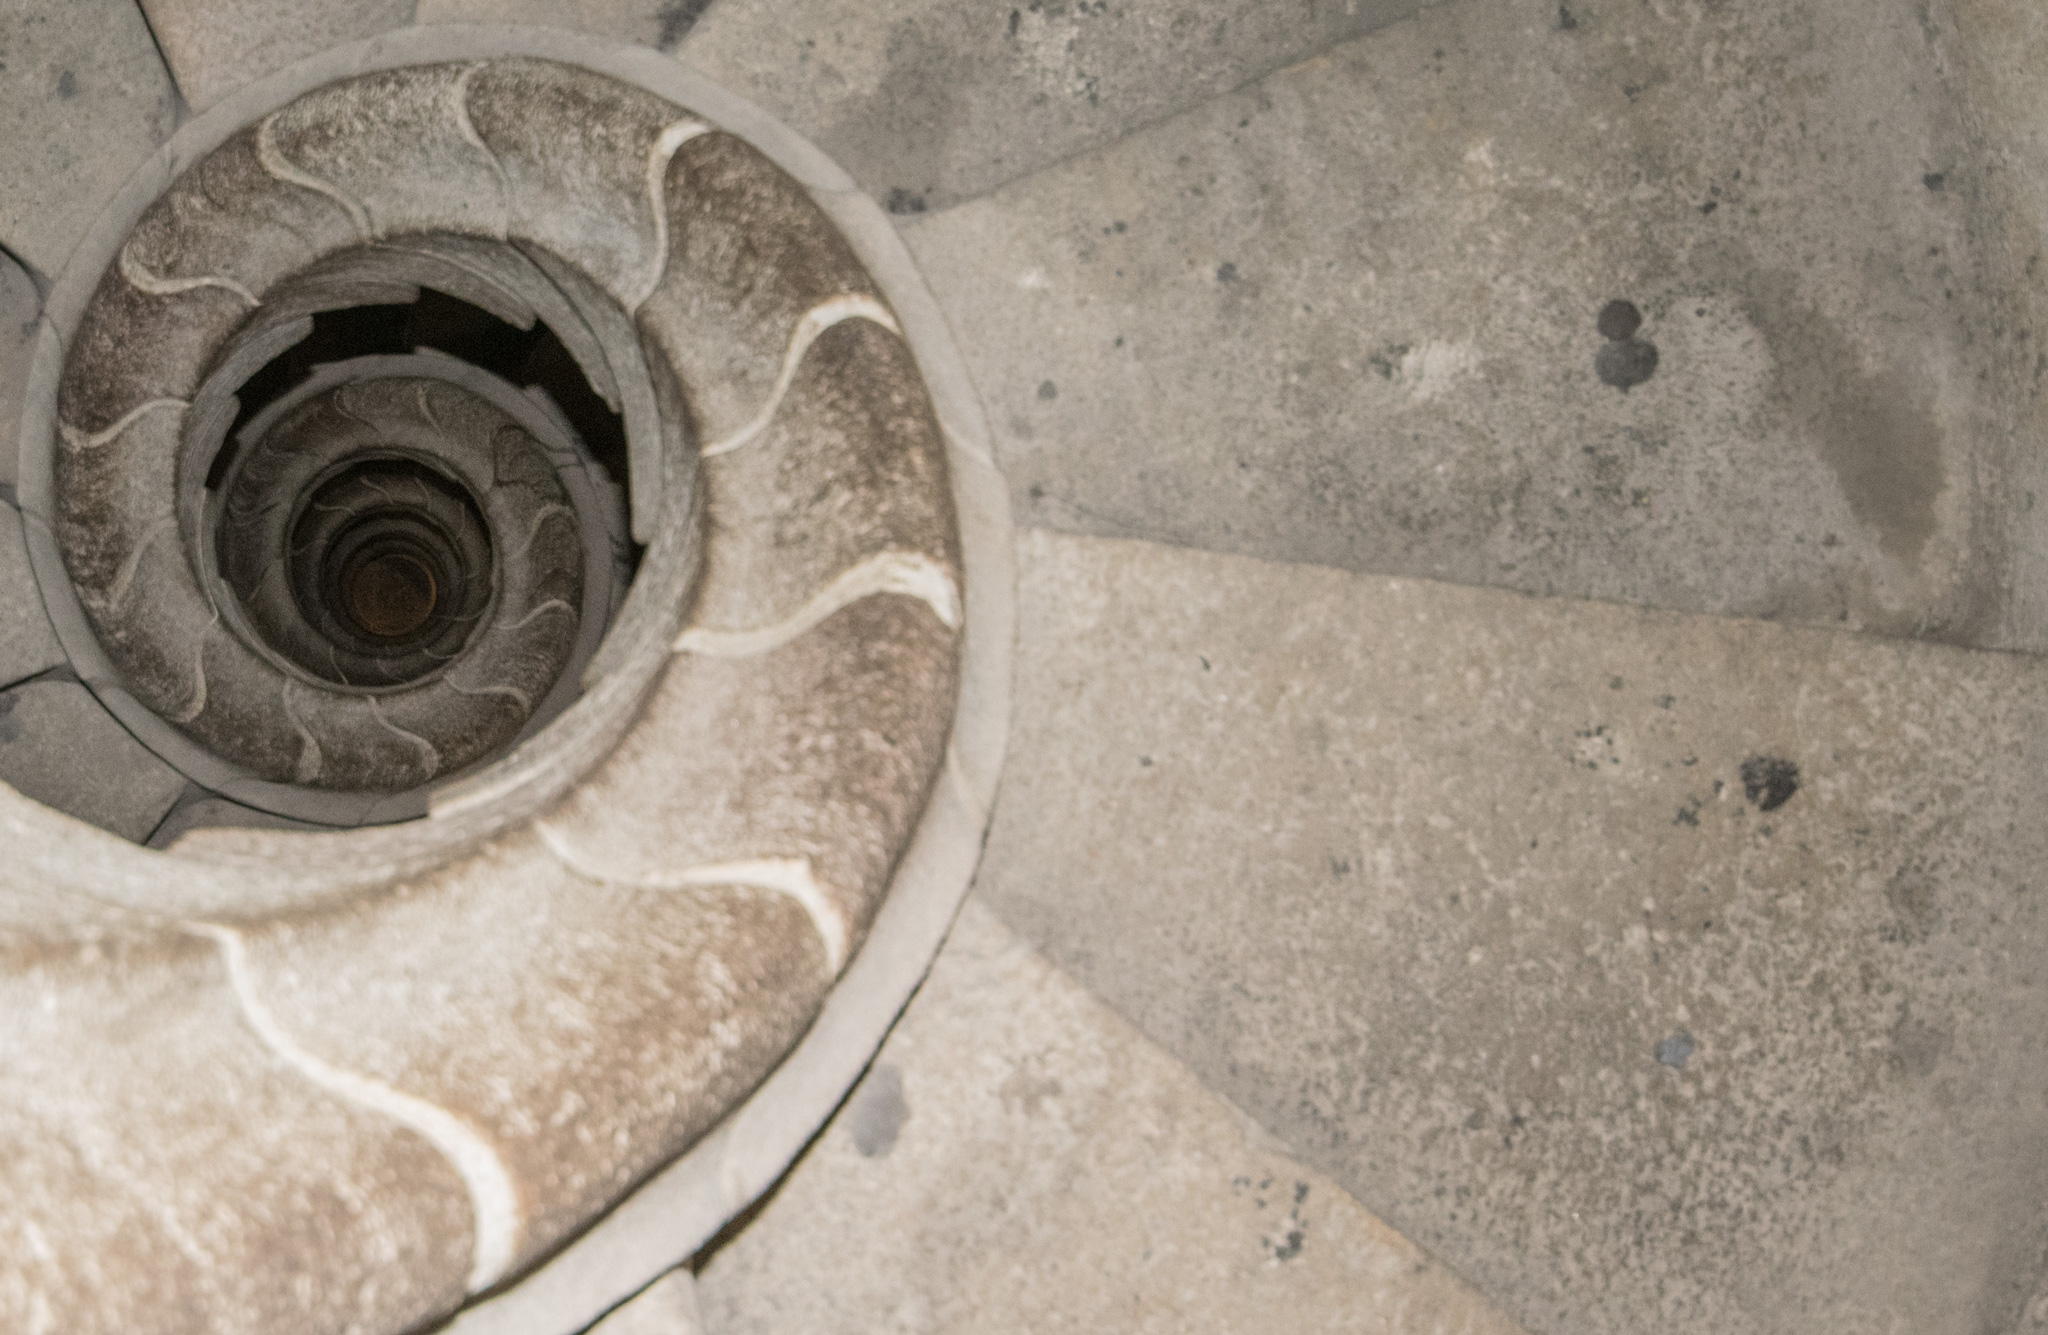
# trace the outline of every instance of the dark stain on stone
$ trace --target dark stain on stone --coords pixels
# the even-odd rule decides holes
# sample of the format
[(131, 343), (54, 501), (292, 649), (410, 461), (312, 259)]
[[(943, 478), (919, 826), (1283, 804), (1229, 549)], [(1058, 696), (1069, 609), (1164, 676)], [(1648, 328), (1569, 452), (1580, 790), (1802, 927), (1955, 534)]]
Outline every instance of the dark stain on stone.
[(59, 98), (68, 100), (76, 96), (77, 90), (77, 82), (73, 71), (67, 70), (61, 73), (57, 85), (57, 91)]
[(1699, 814), (1702, 803), (1697, 798), (1689, 800), (1687, 804), (1678, 808), (1674, 819), (1673, 824), (1696, 828), (1700, 825)]
[(1639, 308), (1629, 301), (1615, 298), (1603, 306), (1596, 320), (1596, 328), (1608, 342), (1596, 355), (1595, 370), (1602, 382), (1625, 392), (1651, 378), (1657, 369), (1659, 355), (1654, 343), (1635, 337), (1644, 320)]
[(1894, 935), (1907, 945), (1924, 941), (1931, 934), (1937, 911), (1936, 878), (1920, 865), (1909, 865), (1896, 872), (1885, 887), (1885, 896), (1896, 917), (1896, 931), (1886, 935)]
[(1601, 309), (1596, 320), (1597, 331), (1605, 338), (1614, 341), (1625, 341), (1633, 337), (1640, 330), (1643, 320), (1640, 310), (1635, 304), (1624, 299), (1609, 300)]
[(1567, 31), (1575, 30), (1578, 25), (1578, 21), (1565, 4), (1559, 3), (1557, 25), (1560, 30)]
[(1233, 262), (1224, 262), (1216, 269), (1216, 277), (1219, 282), (1228, 283), (1236, 281), (1238, 276), (1237, 268)]
[(1050, 402), (1057, 398), (1057, 389), (1055, 383), (1049, 379), (1041, 382), (1037, 390), (1037, 398), (1042, 401)]
[(910, 191), (902, 187), (893, 187), (884, 199), (884, 206), (889, 213), (898, 215), (919, 214), (927, 211), (928, 205), (924, 195)]
[(1748, 314), (1770, 344), (1775, 360), (1774, 393), (1835, 475), (1853, 515), (1876, 532), (1881, 552), (1901, 561), (1915, 561), (1937, 529), (1937, 501), (1946, 484), (1942, 431), (1918, 375), (1906, 366), (1872, 373), (1855, 343), (1834, 322), (1811, 308), (1790, 303), (1783, 295), (1798, 289), (1791, 275), (1761, 273)]
[(658, 11), (659, 27), (658, 44), (665, 48), (671, 47), (687, 35), (710, 5), (713, 0), (673, 0)]
[(1008, 33), (1011, 38), (1016, 38), (1019, 32), (1021, 24), (1021, 11), (1013, 8), (1010, 12), (1008, 20)]
[(1924, 175), (1922, 179), (1924, 187), (1931, 192), (1942, 192), (1945, 188), (1946, 174), (1938, 172)]
[(1654, 1054), (1657, 1062), (1681, 1071), (1696, 1049), (1695, 1040), (1688, 1032), (1681, 1030), (1658, 1042)]
[(10, 743), (19, 739), (23, 732), (23, 726), (13, 715), (19, 697), (13, 692), (0, 693), (0, 744)]
[(1796, 763), (1780, 758), (1756, 756), (1741, 762), (1740, 773), (1746, 798), (1763, 812), (1773, 811), (1785, 805), (1799, 789), (1799, 772)]
[(910, 1114), (904, 1094), (901, 1070), (893, 1065), (877, 1064), (862, 1082), (848, 1111), (850, 1131), (857, 1151), (867, 1158), (885, 1158), (893, 1149)]

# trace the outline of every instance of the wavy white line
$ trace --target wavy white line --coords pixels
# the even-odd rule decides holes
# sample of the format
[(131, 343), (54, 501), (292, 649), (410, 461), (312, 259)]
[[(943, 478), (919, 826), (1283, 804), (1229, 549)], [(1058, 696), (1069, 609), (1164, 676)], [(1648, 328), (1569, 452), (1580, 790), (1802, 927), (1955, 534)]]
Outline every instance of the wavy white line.
[(862, 599), (886, 593), (924, 601), (947, 628), (956, 630), (962, 621), (959, 594), (950, 573), (937, 562), (920, 553), (887, 551), (873, 555), (841, 573), (791, 617), (772, 625), (738, 630), (692, 627), (684, 631), (673, 646), (675, 650), (725, 658), (749, 657), (765, 653), (791, 642), (834, 613)]
[(134, 241), (122, 247), (119, 256), (120, 272), (130, 285), (147, 294), (159, 296), (172, 296), (197, 289), (210, 287), (225, 290), (235, 295), (253, 309), (261, 304), (259, 299), (244, 286), (233, 279), (217, 275), (183, 278), (168, 278), (149, 272), (133, 254)]
[(574, 608), (563, 599), (553, 598), (538, 604), (516, 622), (499, 622), (492, 629), (499, 631), (512, 631), (520, 629), (531, 623), (544, 613), (551, 611), (560, 611), (573, 617), (576, 613)]
[(428, 740), (397, 725), (384, 715), (376, 696), (367, 696), (372, 714), (385, 729), (415, 745), (420, 751), (429, 776), (437, 772), (442, 761), (437, 748)]
[(901, 330), (890, 311), (874, 298), (860, 294), (849, 294), (829, 299), (805, 314), (792, 333), (778, 378), (766, 402), (754, 420), (733, 434), (701, 450), (702, 457), (710, 458), (736, 450), (749, 443), (772, 422), (810, 346), (827, 330), (848, 319), (862, 318), (880, 325), (901, 337)]
[(795, 901), (810, 917), (826, 954), (829, 973), (836, 978), (845, 963), (849, 940), (848, 925), (814, 875), (808, 858), (761, 858), (706, 865), (654, 876), (622, 878), (584, 860), (559, 832), (543, 819), (534, 826), (551, 853), (568, 869), (588, 879), (654, 890), (740, 886), (780, 893)]
[(293, 709), (290, 699), (291, 681), (287, 678), (281, 685), (281, 699), (286, 716), (300, 735), (303, 743), (300, 754), (295, 762), (294, 781), (300, 784), (312, 783), (324, 768), (324, 758), (317, 739)]
[(188, 400), (171, 397), (160, 397), (147, 400), (130, 410), (101, 432), (89, 434), (66, 422), (59, 421), (60, 434), (74, 451), (94, 450), (102, 448), (116, 440), (137, 420), (150, 412), (169, 407), (184, 411), (191, 406)]
[(474, 688), (464, 687), (450, 679), (444, 678), (445, 684), (457, 694), (469, 697), (496, 695), (509, 696), (526, 713), (530, 714), (534, 707), (530, 695), (517, 687), (507, 684), (486, 685)]
[(643, 292), (628, 307), (635, 312), (657, 291), (668, 269), (668, 228), (666, 212), (665, 179), (670, 162), (683, 143), (709, 132), (714, 128), (700, 121), (682, 120), (665, 127), (649, 151), (647, 173), (648, 196), (653, 213), (655, 233), (655, 267)]
[(181, 724), (192, 722), (205, 710), (208, 696), (207, 682), (204, 673), (204, 648), (207, 638), (220, 623), (220, 614), (217, 608), (198, 638), (194, 651), (195, 694), (189, 705), (179, 713), (171, 716), (171, 721)]
[(455, 123), (461, 138), (484, 154), (496, 176), (500, 187), (502, 221), (493, 234), (502, 241), (508, 237), (513, 193), (509, 172), (494, 151), (485, 143), (470, 117), (467, 105), (469, 82), (485, 65), (478, 63), (464, 67), (451, 88)]
[(366, 208), (341, 188), (294, 165), (285, 158), (275, 143), (274, 115), (259, 122), (256, 133), (255, 146), (259, 163), (276, 179), (299, 186), (329, 198), (345, 211), (363, 240), (374, 239), (375, 231)]
[(278, 1023), (256, 993), (242, 936), (230, 928), (208, 923), (191, 923), (188, 929), (214, 941), (220, 948), (232, 991), (247, 1023), (269, 1050), (311, 1083), (344, 1100), (385, 1116), (424, 1138), (444, 1155), (460, 1176), (470, 1196), (474, 1220), (473, 1261), (467, 1287), (477, 1293), (498, 1280), (512, 1260), (522, 1224), (517, 1192), (503, 1161), (483, 1137), (453, 1113), (370, 1078), (333, 1066), (302, 1048)]

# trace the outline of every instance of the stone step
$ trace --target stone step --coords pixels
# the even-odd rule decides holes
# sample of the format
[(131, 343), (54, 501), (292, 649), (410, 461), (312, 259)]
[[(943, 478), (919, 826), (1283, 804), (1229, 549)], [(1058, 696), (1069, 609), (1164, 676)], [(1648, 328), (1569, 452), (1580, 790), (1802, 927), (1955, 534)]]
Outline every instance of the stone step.
[(903, 223), (906, 236), (954, 324), (989, 408), (1021, 523), (1462, 583), (1831, 625), (1994, 648), (2048, 648), (2048, 401), (2042, 397), (2041, 226), (2048, 218), (2046, 121), (2040, 14), (1930, 16), (1906, 3), (1785, 8), (1768, 0), (1735, 0), (1697, 12), (1630, 0), (1473, 1), (1436, 7), (972, 202)]
[(1284, 1328), (1364, 1335), (1514, 1335), (1519, 1329), (1453, 1274), (1279, 1144), (1007, 929), (986, 907), (970, 901), (926, 982), (848, 1103), (770, 1198), (699, 1265), (698, 1296), (705, 1335), (822, 1335), (845, 1330), (948, 1332), (1071, 1330), (1193, 1335)]
[(1021, 532), (1017, 724), (977, 894), (1027, 939), (1392, 1225), (1454, 1267), (1534, 1332), (1911, 1330), (1928, 1335), (2011, 1329), (2030, 1300), (2048, 1311), (2048, 977), (2040, 968), (2048, 930), (2038, 870), (2048, 858), (2048, 665), (2035, 658), (1340, 572), (1137, 542)]

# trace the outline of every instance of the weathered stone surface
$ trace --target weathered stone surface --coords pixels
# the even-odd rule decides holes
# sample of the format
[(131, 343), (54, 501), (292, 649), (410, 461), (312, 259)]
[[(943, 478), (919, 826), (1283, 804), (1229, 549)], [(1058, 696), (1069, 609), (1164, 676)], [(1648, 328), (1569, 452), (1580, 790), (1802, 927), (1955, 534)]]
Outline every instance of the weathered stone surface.
[[(1971, 129), (1972, 97), (1949, 56), (1954, 25), (1906, 3), (1794, 8), (1744, 0), (1697, 14), (1619, 0), (1541, 6), (1482, 0), (1438, 7), (986, 198), (907, 224), (906, 236), (952, 320), (989, 406), (1021, 519), (1042, 525), (1477, 584), (1857, 628), (1990, 647), (2048, 648), (2048, 581), (2029, 577), (2048, 540), (2048, 452), (2044, 450), (2027, 266), (2039, 243), (2017, 238), (2011, 176)], [(1616, 300), (1635, 307), (1640, 327), (1610, 340), (1598, 318)]]
[(744, 143), (726, 134), (705, 134), (683, 144), (669, 164), (665, 188), (671, 263), (639, 313), (641, 326), (674, 366), (687, 394), (702, 446), (712, 450), (747, 428), (769, 404), (803, 320), (835, 298), (866, 297), (871, 303), (854, 309), (884, 314), (869, 278), (842, 237), (799, 184)]
[(486, 1253), (513, 1269), (545, 1251), (703, 1133), (732, 1102), (752, 1089), (806, 1027), (830, 980), (822, 947), (803, 907), (772, 891), (715, 883), (676, 890), (641, 890), (587, 880), (564, 869), (531, 834), (507, 840), (457, 867), (341, 910), (249, 928), (251, 983), (287, 1034), (323, 1060), (449, 1111), (470, 1130), (510, 1192), (479, 1200)]
[(28, 561), (20, 515), (11, 507), (0, 503), (0, 687), (51, 669), (64, 661), (64, 655), (52, 632)]
[(0, 149), (0, 244), (50, 277), (60, 270), (82, 232), (130, 173), (172, 132), (178, 98), (139, 9), (129, 0), (69, 0), (62, 4), (13, 3), (0, 13), (0, 123), (11, 127)]
[(622, 884), (678, 884), (704, 867), (797, 860), (819, 894), (820, 932), (835, 944), (835, 968), (860, 941), (943, 760), (956, 684), (957, 640), (927, 606), (912, 598), (882, 594), (856, 601), (783, 646), (735, 658), (684, 652), (670, 665), (634, 732), (541, 827), (551, 845), (587, 876)]
[(711, 0), (419, 0), (414, 21), (420, 24), (463, 23), (515, 24), (558, 27), (650, 46), (669, 46), (680, 40)]
[(2048, 1283), (2048, 1002), (2038, 870), (2048, 856), (2048, 666), (2024, 657), (1290, 567), (1137, 543), (1028, 533), (1022, 545), (1019, 712), (980, 891), (1010, 922), (1213, 1085), (1537, 1331), (2009, 1330)]
[(1201, 6), (1188, 0), (1132, 0), (1128, 3), (961, 4), (961, 0), (886, 0), (861, 7), (857, 19), (833, 0), (682, 0), (672, 5), (681, 58), (770, 109), (819, 144), (891, 210), (902, 214), (938, 209), (1119, 137), (1130, 130), (1227, 92), (1256, 77), (1416, 11), (1422, 0), (1237, 0)]
[(983, 906), (969, 902), (924, 986), (848, 1103), (759, 1213), (700, 1266), (705, 1327), (725, 1335), (818, 1335), (847, 1329), (938, 1332), (1044, 1330), (1213, 1333), (1289, 1329), (1381, 1335), (1510, 1335), (1518, 1329), (1456, 1277), (1287, 1151), (1001, 926)]
[(18, 462), (18, 426), (37, 335), (41, 299), (29, 274), (5, 254), (0, 254), (0, 485), (14, 486)]
[(27, 797), (137, 842), (145, 840), (184, 790), (186, 780), (131, 737), (83, 686), (73, 681), (32, 681), (0, 694), (0, 779)]
[(238, 1004), (216, 945), (174, 930), (101, 930), (62, 940), (10, 932), (0, 941), (0, 1123), (0, 1250), (0, 1327), (27, 1333), (228, 1335), (406, 1329), (448, 1310), (459, 1299), (470, 1246), (470, 1213), (460, 1179), (426, 1142), (372, 1112), (346, 1105), (303, 1077), (262, 1042)]
[(779, 623), (796, 615), (836, 578), (863, 562), (886, 553), (922, 556), (957, 584), (958, 552), (942, 434), (910, 353), (898, 334), (870, 321), (856, 318), (834, 326), (816, 339), (764, 430), (740, 448), (706, 459), (702, 476), (709, 525), (704, 570), (691, 618), (696, 626), (740, 631)]
[(328, 48), (405, 26), (412, 20), (416, 0), (226, 0), (140, 0), (187, 103), (196, 111), (205, 111), (239, 87)]

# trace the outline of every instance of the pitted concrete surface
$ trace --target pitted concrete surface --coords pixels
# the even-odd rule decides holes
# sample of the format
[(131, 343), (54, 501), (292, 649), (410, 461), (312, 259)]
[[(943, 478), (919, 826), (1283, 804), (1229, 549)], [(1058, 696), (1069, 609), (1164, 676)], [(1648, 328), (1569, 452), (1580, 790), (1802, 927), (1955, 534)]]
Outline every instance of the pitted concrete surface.
[(1020, 932), (1339, 1183), (1537, 1332), (2007, 1332), (2048, 1307), (2048, 936), (2038, 872), (2048, 854), (2048, 666), (2026, 657), (1371, 577), (1128, 542), (1026, 531), (1022, 538), (1018, 720), (979, 893)]
[(957, 327), (989, 404), (1022, 523), (1473, 584), (1839, 626), (1988, 647), (2048, 648), (2048, 458), (2040, 395), (2039, 157), (2003, 130), (2041, 104), (2005, 34), (2024, 23), (1902, 3), (1829, 6), (1478, 0), (1439, 6), (958, 208), (905, 221), (907, 236)]
[(10, 127), (0, 150), (0, 245), (47, 276), (55, 276), (82, 232), (130, 173), (173, 131), (178, 97), (141, 12), (131, 0), (72, 0), (48, 5), (18, 0), (0, 9), (0, 123)]
[(1360, 1335), (1518, 1335), (1519, 1328), (1447, 1270), (1270, 1137), (1016, 937), (983, 907), (970, 902), (918, 997), (843, 1110), (772, 1197), (701, 1265), (702, 1327), (715, 1335), (826, 1335), (831, 1332), (1114, 1331), (1162, 1335), (1222, 1335), (1283, 1328)]
[(680, 0), (669, 8), (683, 15), (698, 10), (677, 50), (679, 57), (762, 104), (818, 142), (894, 214), (911, 215), (946, 207), (1210, 99), (1337, 42), (1384, 26), (1421, 8), (1429, 0), (1228, 0), (1216, 5), (1183, 0), (1024, 0), (996, 5), (959, 0), (880, 0), (859, 6), (857, 19), (841, 0)]

